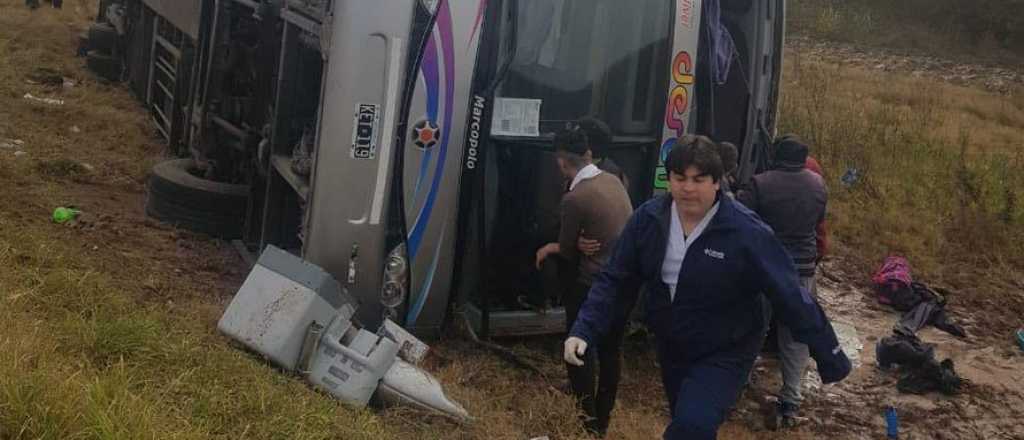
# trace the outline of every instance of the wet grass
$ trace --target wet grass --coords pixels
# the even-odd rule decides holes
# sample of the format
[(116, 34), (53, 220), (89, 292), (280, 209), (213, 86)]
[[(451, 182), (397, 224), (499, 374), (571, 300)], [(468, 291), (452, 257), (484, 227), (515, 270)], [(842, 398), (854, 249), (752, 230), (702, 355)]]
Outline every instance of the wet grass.
[(36, 169), (41, 175), (54, 178), (70, 180), (77, 183), (88, 183), (90, 172), (89, 166), (70, 159), (62, 158), (61, 159), (45, 160), (36, 163)]
[[(143, 184), (149, 166), (160, 159), (164, 148), (154, 142), (145, 114), (123, 88), (95, 82), (72, 55), (76, 37), (95, 8), (95, 1), (68, 1), (62, 10), (25, 11), (20, 0), (0, 0), (0, 138), (24, 139), (27, 155), (0, 154), (0, 229), (0, 439), (194, 439), (217, 438), (292, 439), (527, 439), (548, 434), (552, 439), (582, 438), (571, 399), (559, 390), (564, 372), (557, 360), (557, 341), (516, 342), (515, 349), (537, 358), (544, 377), (518, 370), (459, 338), (440, 342), (429, 367), (477, 419), (466, 425), (403, 408), (377, 410), (348, 408), (231, 344), (214, 326), (242, 277), (229, 245), (155, 224), (142, 218)], [(832, 194), (832, 226), (843, 255), (858, 269), (867, 270), (888, 252), (906, 252), (922, 275), (957, 282), (960, 272), (995, 274), (1000, 269), (1020, 273), (1020, 260), (1011, 243), (1021, 237), (1019, 133), (1011, 130), (997, 136), (963, 121), (1000, 120), (1000, 99), (974, 91), (791, 60), (787, 66), (783, 126), (808, 138), (828, 171)], [(654, 357), (640, 346), (631, 347), (610, 439), (658, 438), (667, 420)], [(87, 230), (54, 224), (48, 220), (53, 207), (70, 203), (110, 218)], [(72, 75), (78, 84), (69, 90), (24, 82), (40, 67)], [(747, 424), (733, 421), (724, 427), (721, 439), (809, 438), (813, 435), (751, 433)], [(41, 106), (22, 98), (25, 92), (66, 100), (64, 106)], [(838, 182), (847, 168), (859, 168), (864, 178), (847, 189)], [(74, 162), (94, 165), (89, 181), (76, 182)], [(965, 113), (950, 102), (972, 102), (978, 114)], [(1006, 108), (1024, 112), (1024, 101), (1014, 99)]]

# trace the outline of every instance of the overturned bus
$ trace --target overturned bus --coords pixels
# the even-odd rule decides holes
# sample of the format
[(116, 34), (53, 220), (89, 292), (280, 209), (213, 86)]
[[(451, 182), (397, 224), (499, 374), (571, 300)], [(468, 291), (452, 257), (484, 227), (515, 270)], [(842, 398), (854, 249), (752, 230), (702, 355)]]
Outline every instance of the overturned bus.
[(786, 1), (782, 0), (106, 0), (91, 34), (108, 35), (109, 47), (91, 47), (90, 58), (113, 57), (121, 62), (116, 73), (150, 109), (157, 129), (178, 159), (156, 165), (150, 178), (147, 213), (166, 222), (240, 241), (253, 251), (273, 244), (325, 269), (359, 302), (358, 318), (369, 327), (389, 318), (420, 335), (436, 334), (456, 314), (487, 336), (556, 333), (565, 329), (560, 308), (543, 314), (521, 308), (514, 298), (537, 287), (532, 271), (534, 251), (557, 229), (559, 201), (564, 188), (551, 145), (552, 133), (585, 115), (605, 121), (612, 134), (595, 156), (614, 160), (623, 170), (635, 206), (666, 186), (661, 156), (682, 133), (699, 133), (735, 143), (741, 151), (737, 177), (741, 182), (764, 164), (775, 124)]

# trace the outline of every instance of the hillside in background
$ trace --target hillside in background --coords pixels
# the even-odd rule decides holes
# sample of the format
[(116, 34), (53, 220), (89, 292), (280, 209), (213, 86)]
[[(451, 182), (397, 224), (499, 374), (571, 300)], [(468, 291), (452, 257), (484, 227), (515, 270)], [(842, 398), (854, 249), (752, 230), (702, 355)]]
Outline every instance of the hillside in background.
[[(795, 133), (810, 141), (826, 167), (832, 192), (831, 214), (839, 245), (864, 276), (889, 253), (908, 255), (925, 278), (972, 287), (997, 281), (1005, 286), (1020, 286), (1023, 264), (1020, 243), (1024, 236), (1024, 132), (1024, 74), (1013, 66), (1016, 49), (1024, 49), (1024, 14), (995, 14), (992, 10), (1015, 11), (1024, 7), (1024, 2), (1001, 0), (970, 2), (963, 1), (793, 0), (789, 10), (790, 43), (787, 49), (781, 105), (780, 130)], [(952, 55), (958, 51), (975, 53), (1005, 67), (986, 67)], [(930, 51), (948, 47), (945, 58)], [(842, 176), (856, 173), (857, 179), (843, 182)], [(1005, 295), (1005, 301), (1016, 302), (1019, 295)]]
[(790, 31), (800, 35), (822, 37), (840, 41), (953, 57), (967, 57), (1003, 63), (1020, 64), (1024, 59), (1024, 1), (1016, 0), (789, 0), (788, 23)]

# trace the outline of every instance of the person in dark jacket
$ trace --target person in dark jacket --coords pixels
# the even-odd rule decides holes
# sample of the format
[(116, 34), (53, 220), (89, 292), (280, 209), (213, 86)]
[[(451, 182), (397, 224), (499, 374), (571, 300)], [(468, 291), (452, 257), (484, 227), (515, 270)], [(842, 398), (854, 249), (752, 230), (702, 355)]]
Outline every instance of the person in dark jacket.
[[(808, 155), (808, 147), (796, 137), (791, 135), (780, 138), (776, 143), (773, 169), (754, 176), (746, 187), (738, 192), (737, 199), (760, 216), (773, 230), (792, 259), (800, 276), (800, 283), (812, 296), (816, 296), (815, 272), (818, 259), (817, 227), (824, 221), (827, 201), (827, 191), (822, 177), (805, 167)], [(802, 382), (809, 356), (807, 346), (795, 340), (789, 328), (781, 324), (776, 327), (783, 382), (774, 426), (790, 427), (794, 425), (802, 398), (801, 391)]]
[[(590, 288), (593, 278), (607, 262), (614, 244), (632, 213), (631, 201), (621, 181), (593, 164), (591, 145), (584, 130), (576, 124), (571, 124), (567, 129), (557, 134), (554, 141), (558, 166), (570, 184), (568, 192), (563, 195), (560, 206), (561, 218), (558, 240), (541, 247), (536, 254), (536, 267), (542, 271), (545, 260), (554, 255), (558, 255), (574, 267), (575, 278), (562, 294), (562, 302), (565, 308), (567, 326), (572, 324)], [(616, 398), (621, 368), (621, 347), (625, 326), (617, 326), (609, 331), (602, 340), (595, 356), (590, 356), (584, 366), (566, 364), (570, 385), (584, 412), (586, 429), (601, 438), (605, 435)], [(592, 253), (582, 253), (577, 247), (583, 231), (600, 242), (610, 244), (606, 249)]]
[(655, 335), (662, 380), (673, 419), (664, 432), (664, 439), (714, 440), (727, 412), (735, 403), (763, 343), (767, 320), (763, 301), (766, 295), (781, 322), (789, 326), (797, 340), (808, 345), (824, 383), (838, 382), (849, 374), (851, 367), (822, 308), (801, 285), (795, 265), (769, 227), (750, 210), (721, 193), (719, 182), (724, 172), (719, 145), (702, 136), (685, 136), (672, 148), (666, 161), (671, 191), (645, 203), (631, 215), (605, 268), (595, 277), (591, 289), (564, 344), (564, 358), (572, 365), (584, 365), (583, 357), (609, 330), (624, 323), (641, 284), (647, 284), (645, 304), (647, 325)]

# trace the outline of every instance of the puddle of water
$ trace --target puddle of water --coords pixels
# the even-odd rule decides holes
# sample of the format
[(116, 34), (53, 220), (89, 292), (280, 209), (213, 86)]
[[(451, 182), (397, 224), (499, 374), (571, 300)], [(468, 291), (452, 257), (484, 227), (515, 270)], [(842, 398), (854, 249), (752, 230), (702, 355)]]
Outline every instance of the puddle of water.
[[(860, 353), (863, 349), (863, 344), (855, 327), (851, 324), (833, 321), (832, 324), (841, 347), (851, 362), (853, 369), (858, 368), (861, 364)], [(804, 391), (816, 392), (822, 388), (822, 381), (816, 370), (809, 369), (806, 374), (803, 383)]]
[(863, 344), (860, 339), (856, 328), (851, 324), (833, 321), (832, 324), (840, 345), (850, 360), (854, 368), (860, 367), (860, 353), (863, 349)]

